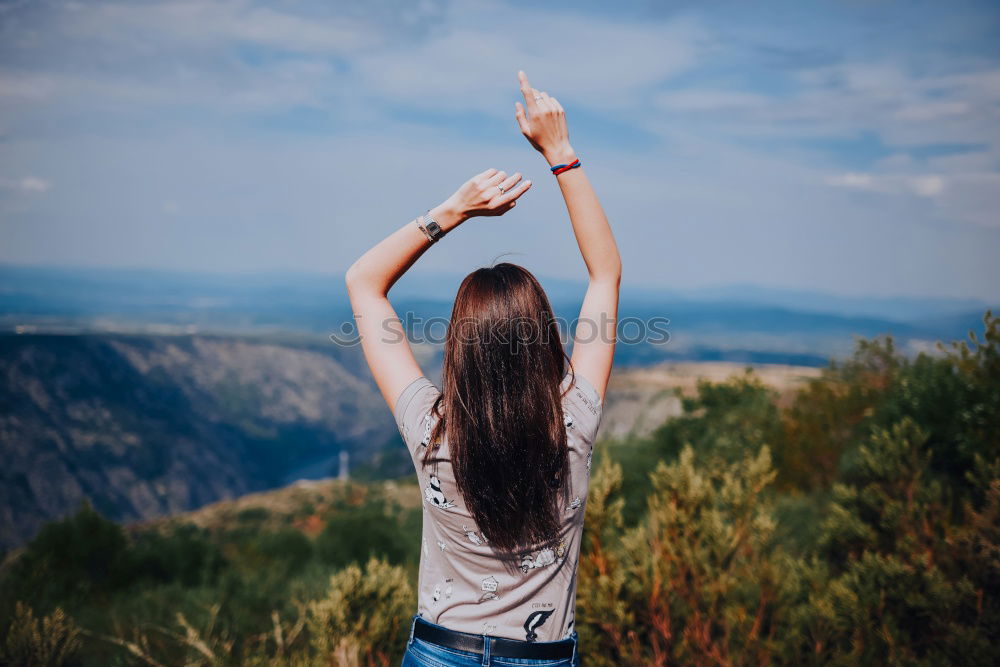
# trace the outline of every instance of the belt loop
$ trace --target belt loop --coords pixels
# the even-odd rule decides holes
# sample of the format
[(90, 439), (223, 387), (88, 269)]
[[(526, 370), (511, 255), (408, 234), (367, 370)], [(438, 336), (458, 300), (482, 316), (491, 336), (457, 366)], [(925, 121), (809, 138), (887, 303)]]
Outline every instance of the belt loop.
[(573, 653), (571, 659), (571, 667), (576, 667), (577, 663), (576, 662), (578, 643), (578, 636), (576, 631), (574, 630), (571, 636), (573, 641)]
[(490, 650), (491, 640), (491, 636), (485, 633), (483, 636), (484, 641), (483, 644), (483, 661), (482, 663), (483, 667), (489, 667), (491, 660)]
[(417, 617), (420, 615), (415, 613), (411, 620), (411, 629), (409, 637), (407, 644), (408, 648), (413, 643), (414, 635), (414, 631)]

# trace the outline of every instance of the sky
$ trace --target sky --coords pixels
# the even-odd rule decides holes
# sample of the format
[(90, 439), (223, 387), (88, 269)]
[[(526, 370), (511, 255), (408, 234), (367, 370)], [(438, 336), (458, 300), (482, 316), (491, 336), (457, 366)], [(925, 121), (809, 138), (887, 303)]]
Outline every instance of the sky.
[(350, 2), (165, 0), (161, 2), (0, 2), (0, 263), (170, 269), (225, 273), (287, 271), (341, 274), (367, 247), (448, 197), (467, 179), (489, 167), (523, 173), (535, 186), (502, 218), (474, 218), (429, 251), (414, 271), (461, 273), (502, 258), (555, 278), (585, 278), (555, 177), (519, 132), (514, 115), (519, 68), (566, 108), (570, 139), (605, 207), (622, 251), (624, 284), (679, 289), (738, 283), (855, 295), (996, 298), (1000, 295), (1000, 5), (994, 2), (788, 1), (529, 2), (409, 0)]

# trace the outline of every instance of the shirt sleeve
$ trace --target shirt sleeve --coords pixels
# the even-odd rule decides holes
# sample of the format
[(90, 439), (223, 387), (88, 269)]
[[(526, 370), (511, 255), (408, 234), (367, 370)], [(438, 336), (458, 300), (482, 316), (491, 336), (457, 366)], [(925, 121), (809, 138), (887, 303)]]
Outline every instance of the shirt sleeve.
[(431, 409), (440, 392), (427, 377), (420, 377), (407, 386), (398, 399), (394, 411), (394, 416), (402, 437), (411, 455), (415, 457), (417, 452), (429, 443), (430, 433), (434, 420), (431, 415)]
[(578, 373), (567, 377), (567, 383), (572, 376), (573, 382), (566, 397), (566, 404), (571, 413), (574, 426), (591, 443), (595, 442), (603, 411), (603, 404), (596, 390), (586, 378)]

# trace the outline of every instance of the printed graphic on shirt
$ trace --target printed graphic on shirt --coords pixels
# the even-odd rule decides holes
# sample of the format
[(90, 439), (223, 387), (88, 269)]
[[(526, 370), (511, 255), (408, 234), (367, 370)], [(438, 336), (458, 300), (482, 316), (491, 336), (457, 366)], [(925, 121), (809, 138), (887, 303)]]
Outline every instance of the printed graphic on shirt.
[(424, 420), (424, 433), (420, 444), (426, 447), (430, 443), (432, 430), (432, 419), (430, 414), (426, 414)]
[(564, 413), (564, 424), (566, 428), (574, 428), (574, 421), (572, 415), (568, 411)]
[(527, 554), (522, 557), (520, 568), (522, 572), (526, 574), (529, 570), (551, 565), (553, 563), (562, 563), (566, 553), (566, 543), (564, 539), (555, 548), (547, 547), (536, 552)]
[(440, 550), (443, 551), (447, 549), (447, 545), (444, 541), (436, 540), (437, 544)]
[(574, 627), (575, 616), (575, 612), (571, 611), (569, 620), (567, 628), (563, 635), (563, 639), (567, 639), (571, 637)]
[(582, 502), (581, 498), (579, 496), (575, 496), (568, 507), (572, 510), (576, 510), (581, 506)]
[(428, 486), (424, 490), (424, 494), (426, 501), (439, 508), (444, 509), (455, 507), (454, 503), (446, 499), (441, 487), (440, 480), (436, 475), (430, 475)]
[(589, 451), (586, 462), (586, 466), (588, 471), (588, 476), (590, 473), (592, 460), (593, 448), (592, 445)]
[(424, 555), (429, 555), (428, 552), (428, 548), (427, 544), (426, 537), (422, 537), (422, 546)]
[(482, 545), (484, 543), (488, 542), (485, 533), (478, 533), (470, 529), (465, 525), (463, 523), (463, 530), (469, 541), (478, 546)]
[(526, 641), (530, 642), (534, 642), (538, 636), (535, 630), (545, 623), (545, 621), (555, 612), (554, 608), (547, 611), (534, 611), (529, 614), (523, 625), (526, 632)]
[(481, 634), (486, 635), (490, 635), (495, 632), (497, 628), (497, 624), (492, 624), (488, 622), (484, 622), (482, 629)]
[(446, 578), (444, 582), (436, 585), (433, 591), (433, 600), (435, 603), (443, 599), (447, 599), (452, 596), (453, 592), (452, 578)]
[(482, 602), (490, 600), (499, 600), (498, 589), (499, 591), (499, 583), (496, 578), (491, 575), (482, 580), (482, 589), (483, 593), (478, 602)]

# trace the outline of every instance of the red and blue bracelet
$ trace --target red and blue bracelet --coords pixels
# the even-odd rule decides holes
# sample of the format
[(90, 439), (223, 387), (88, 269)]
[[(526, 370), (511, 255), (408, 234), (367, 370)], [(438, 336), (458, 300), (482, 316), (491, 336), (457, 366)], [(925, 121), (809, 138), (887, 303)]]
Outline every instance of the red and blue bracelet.
[(565, 164), (555, 165), (549, 168), (554, 176), (564, 172), (581, 166), (579, 159), (577, 159), (571, 163)]

